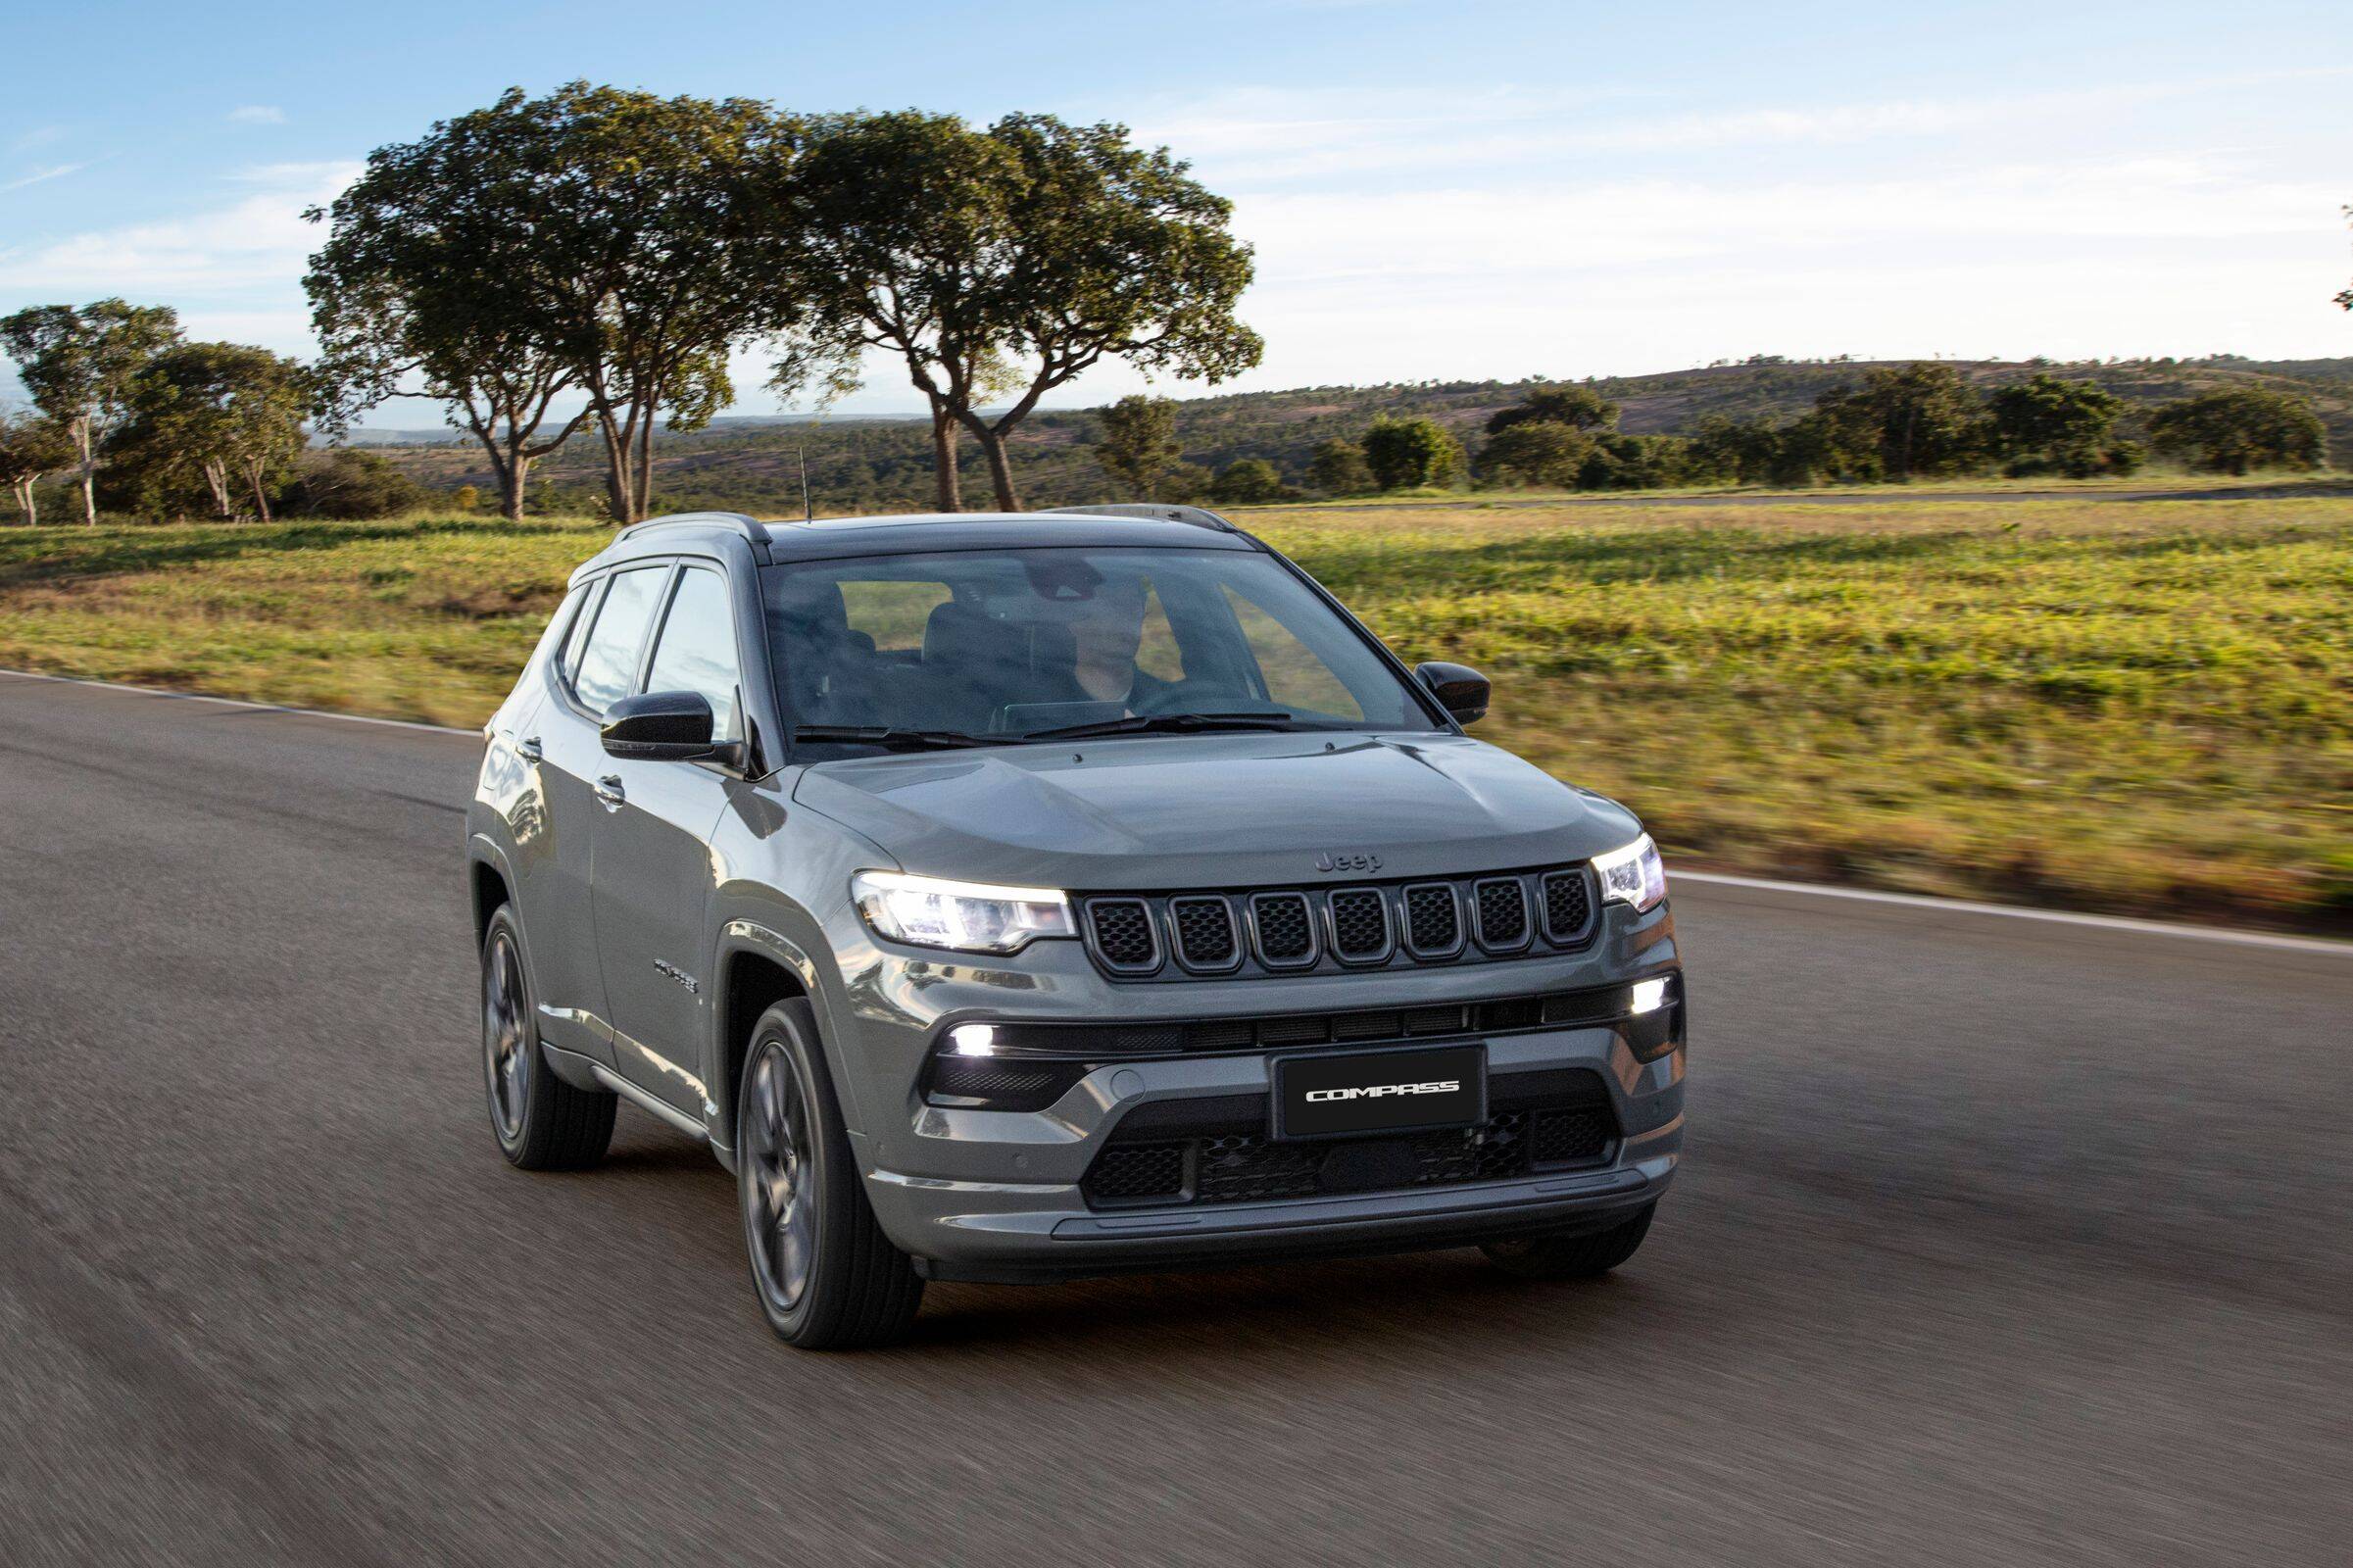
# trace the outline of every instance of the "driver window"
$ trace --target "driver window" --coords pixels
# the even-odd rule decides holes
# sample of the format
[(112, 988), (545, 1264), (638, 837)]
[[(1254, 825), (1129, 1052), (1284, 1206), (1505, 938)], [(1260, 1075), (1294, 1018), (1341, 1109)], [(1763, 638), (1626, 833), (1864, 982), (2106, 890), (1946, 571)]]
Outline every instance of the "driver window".
[(650, 692), (693, 691), (708, 699), (713, 714), (713, 740), (722, 743), (742, 739), (737, 702), (741, 681), (730, 598), (725, 578), (713, 570), (691, 568), (683, 571), (659, 636), (644, 689)]

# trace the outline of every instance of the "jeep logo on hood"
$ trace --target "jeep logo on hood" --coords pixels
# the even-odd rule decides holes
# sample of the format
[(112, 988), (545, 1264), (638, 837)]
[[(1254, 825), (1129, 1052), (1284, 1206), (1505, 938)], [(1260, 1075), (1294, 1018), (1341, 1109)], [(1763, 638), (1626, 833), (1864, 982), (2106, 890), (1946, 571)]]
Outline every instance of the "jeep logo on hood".
[(1356, 872), (1376, 872), (1382, 867), (1382, 859), (1376, 855), (1365, 853), (1348, 853), (1327, 852), (1318, 857), (1314, 868), (1320, 872), (1349, 871)]

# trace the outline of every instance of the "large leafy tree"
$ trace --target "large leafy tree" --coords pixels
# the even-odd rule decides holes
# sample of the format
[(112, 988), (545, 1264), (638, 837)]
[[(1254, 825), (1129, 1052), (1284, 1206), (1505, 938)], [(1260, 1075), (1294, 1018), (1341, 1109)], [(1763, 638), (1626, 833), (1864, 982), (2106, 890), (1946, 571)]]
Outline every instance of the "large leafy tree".
[(1461, 444), (1449, 431), (1430, 418), (1397, 419), (1382, 416), (1369, 427), (1362, 443), (1365, 461), (1377, 485), (1384, 490), (1445, 484), (1462, 469), (1464, 456)]
[(469, 433), (487, 454), (508, 519), (521, 519), (531, 466), (563, 445), (592, 417), (585, 405), (567, 417), (550, 417), (556, 400), (576, 390), (576, 375), (542, 287), (547, 257), (525, 216), (547, 161), (537, 120), (506, 100), (497, 107), (437, 124), (423, 139), (375, 150), (364, 173), (329, 208), (305, 215), (331, 223), (305, 280), (321, 345), (322, 427), (341, 435), (356, 416), (396, 396), (423, 397), (447, 406), (449, 423)]
[(1593, 437), (1574, 424), (1550, 420), (1510, 423), (1491, 436), (1478, 453), (1478, 470), (1483, 479), (1499, 483), (1572, 488), (1579, 484), (1582, 472), (1598, 451)]
[(1098, 412), (1103, 433), (1094, 450), (1099, 465), (1134, 498), (1165, 499), (1158, 493), (1163, 480), (1176, 470), (1183, 458), (1176, 436), (1176, 405), (1172, 400), (1136, 393), (1122, 398)]
[(179, 338), (176, 314), (169, 308), (133, 306), (116, 297), (78, 308), (60, 305), (30, 307), (0, 319), (0, 349), (18, 364), (20, 376), (37, 408), (62, 427), (74, 448), (80, 473), (85, 522), (97, 522), (95, 475), (110, 437), (126, 414), (133, 383), (151, 358)]
[[(574, 81), (539, 99), (512, 89), (493, 106), (441, 124), (414, 147), (384, 149), (353, 191), (330, 210), (336, 231), (314, 265), (314, 295), (340, 381), (363, 396), (412, 368), (481, 427), (513, 514), (530, 462), (582, 423), (593, 423), (606, 447), (609, 504), (615, 521), (637, 521), (651, 510), (653, 429), (698, 429), (732, 399), (728, 358), (795, 320), (801, 245), (783, 192), (803, 132), (799, 122), (751, 100), (669, 97)], [(587, 415), (541, 436), (551, 403), (567, 391), (584, 397)]]
[(802, 213), (814, 273), (832, 286), (776, 368), (775, 385), (792, 395), (817, 384), (829, 397), (858, 384), (860, 360), (871, 351), (897, 358), (931, 407), (940, 507), (959, 508), (955, 440), (958, 425), (982, 447), (999, 508), (1018, 508), (1005, 443), (1044, 396), (1109, 357), (1149, 371), (1215, 383), (1258, 363), (1263, 344), (1233, 313), (1252, 273), (1250, 251), (1229, 233), (1230, 203), (1204, 189), (1165, 149), (1137, 149), (1120, 125), (1074, 126), (1048, 116), (1010, 116), (980, 131), (956, 117), (909, 112), (841, 117), (823, 125), (790, 183), (787, 202)]
[(1358, 494), (1373, 488), (1374, 482), (1360, 444), (1335, 435), (1318, 444), (1309, 461), (1307, 474), (1310, 483), (1324, 494), (1334, 496)]
[(2052, 467), (2079, 476), (2098, 471), (2112, 427), (2126, 407), (2123, 401), (2091, 381), (2067, 381), (2039, 371), (2027, 380), (1999, 387), (1988, 399), (1990, 443), (2020, 471)]
[(1534, 389), (1518, 403), (1499, 410), (1487, 420), (1487, 432), (1493, 436), (1520, 424), (1546, 423), (1565, 425), (1578, 431), (1615, 427), (1621, 407), (1587, 385), (1544, 385)]
[(158, 353), (132, 385), (128, 416), (111, 446), (128, 498), (152, 511), (169, 511), (194, 493), (199, 480), (218, 516), (234, 516), (249, 503), (252, 514), (270, 520), (271, 491), (290, 474), (307, 442), (303, 423), (317, 394), (312, 374), (297, 363), (258, 347), (215, 342), (184, 342)]
[(1981, 460), (1985, 439), (1979, 398), (1951, 366), (1918, 361), (1901, 367), (1875, 367), (1866, 370), (1861, 387), (1835, 389), (1818, 399), (1822, 438), (1834, 456), (1828, 466), (1853, 477), (1885, 477), (1900, 481), (1965, 471)]
[(2239, 476), (2256, 467), (2314, 468), (2327, 461), (2327, 429), (2307, 400), (2290, 394), (2260, 387), (2215, 391), (2161, 406), (2148, 416), (2148, 429), (2159, 450), (2181, 456), (2198, 467)]
[(6, 482), (27, 526), (38, 522), (35, 485), (45, 474), (65, 468), (76, 461), (76, 448), (65, 428), (51, 417), (35, 413), (0, 411), (0, 482)]

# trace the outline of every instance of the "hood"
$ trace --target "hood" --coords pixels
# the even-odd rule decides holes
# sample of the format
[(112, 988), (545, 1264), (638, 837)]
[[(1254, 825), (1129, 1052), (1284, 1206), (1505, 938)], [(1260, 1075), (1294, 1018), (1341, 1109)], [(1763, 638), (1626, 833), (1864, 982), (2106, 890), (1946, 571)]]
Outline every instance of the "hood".
[(1134, 738), (851, 760), (811, 765), (794, 788), (794, 800), (872, 839), (909, 871), (982, 881), (1089, 889), (1208, 887), (1454, 874), (1576, 860), (1623, 844), (1640, 831), (1631, 813), (1601, 797), (1564, 785), (1527, 762), (1484, 743), (1446, 733), (1380, 736), (1286, 733)]

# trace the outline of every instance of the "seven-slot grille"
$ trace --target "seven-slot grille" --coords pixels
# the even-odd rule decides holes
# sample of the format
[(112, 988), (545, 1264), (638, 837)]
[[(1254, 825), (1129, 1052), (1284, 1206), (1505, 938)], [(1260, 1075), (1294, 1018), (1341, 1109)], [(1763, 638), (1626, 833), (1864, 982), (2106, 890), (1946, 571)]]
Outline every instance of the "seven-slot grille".
[(1597, 906), (1586, 867), (1570, 866), (1406, 883), (1219, 893), (1082, 896), (1082, 931), (1096, 961), (1116, 977), (1325, 972), (1492, 958), (1583, 949), (1594, 937)]

